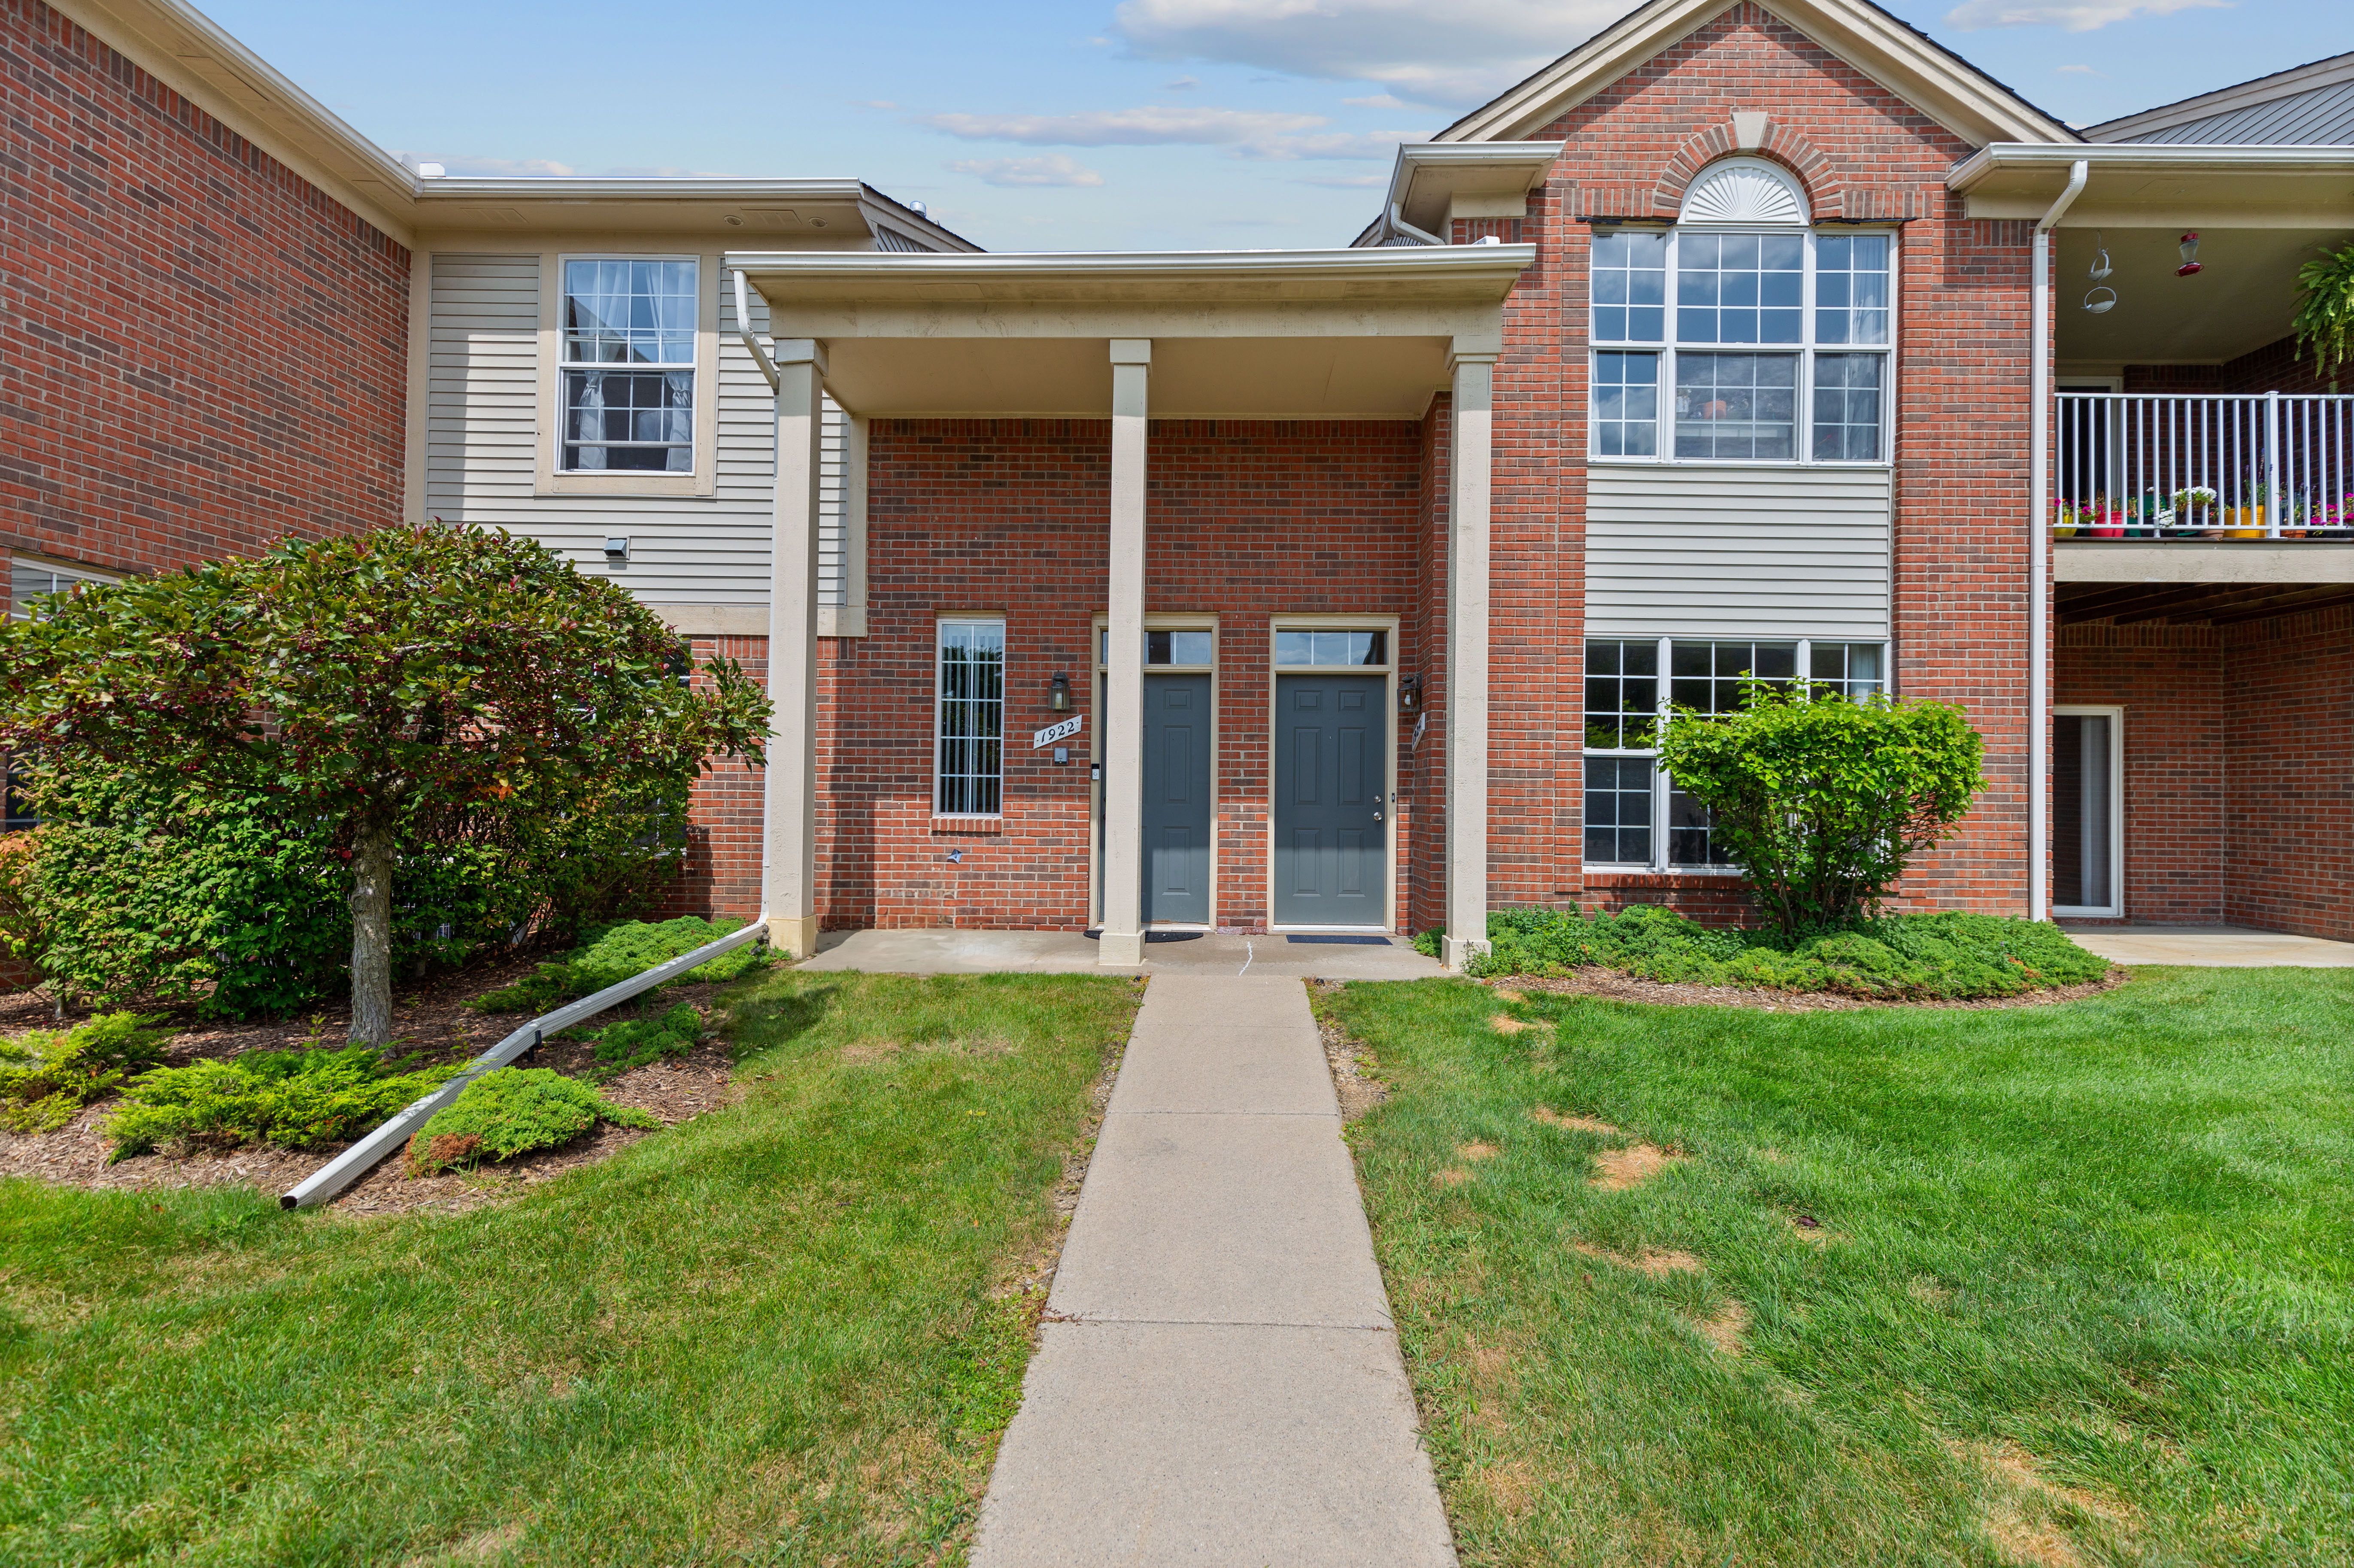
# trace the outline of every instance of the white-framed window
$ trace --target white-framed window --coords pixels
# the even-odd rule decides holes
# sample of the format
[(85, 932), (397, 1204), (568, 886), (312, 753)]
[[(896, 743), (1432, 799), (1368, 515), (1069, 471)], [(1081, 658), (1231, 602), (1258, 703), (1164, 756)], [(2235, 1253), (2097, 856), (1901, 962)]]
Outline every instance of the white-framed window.
[(1676, 228), (1597, 227), (1593, 236), (1590, 379), (1591, 455), (1612, 460), (1813, 464), (1880, 464), (1889, 461), (1895, 236), (1887, 231), (1808, 229), (1801, 199), (1786, 175), (1759, 160), (1728, 160), (1697, 180)]
[(699, 263), (692, 257), (565, 257), (560, 265), (557, 472), (692, 474), (695, 465), (695, 415)]
[(38, 612), (38, 600), (44, 596), (69, 592), (82, 583), (101, 584), (113, 583), (121, 579), (105, 574), (53, 565), (17, 556), (9, 562), (11, 619), (29, 620)]
[(1885, 645), (1834, 640), (1675, 639), (1589, 639), (1585, 652), (1583, 860), (1595, 869), (1710, 871), (1729, 867), (1730, 858), (1713, 839), (1712, 814), (1657, 767), (1657, 737), (1672, 707), (1713, 714), (1737, 711), (1744, 704), (1744, 681), (1751, 677), (1785, 687), (1797, 683), (1800, 670), (1808, 672), (1807, 688), (1856, 697), (1884, 690)]
[(1005, 623), (997, 619), (943, 619), (937, 626), (936, 753), (935, 814), (945, 816), (997, 816), (1002, 812), (1002, 793)]

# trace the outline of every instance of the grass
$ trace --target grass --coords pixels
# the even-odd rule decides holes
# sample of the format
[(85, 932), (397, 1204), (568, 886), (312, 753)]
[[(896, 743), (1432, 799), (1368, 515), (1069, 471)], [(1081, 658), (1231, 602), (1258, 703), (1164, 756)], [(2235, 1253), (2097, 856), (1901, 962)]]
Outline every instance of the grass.
[(2039, 1009), (1787, 1013), (1646, 1006), (1535, 994), (1515, 1002), (1466, 981), (1352, 985), (1322, 1003), (1370, 1051), (1394, 1097), (1352, 1130), (1372, 1226), (1466, 1564), (2319, 1564), (2354, 1560), (2354, 974), (2338, 970), (2159, 970), (2100, 997)]
[(960, 1560), (997, 1437), (1016, 1403), (1034, 1307), (1007, 1286), (1053, 1233), (1049, 1198), (1108, 1054), (1125, 1036), (1137, 995), (1129, 982), (1085, 977), (896, 978), (779, 971), (725, 992), (748, 1098), (501, 1204), (467, 1213), (362, 1220), (282, 1213), (249, 1191), (104, 1193), (0, 1182), (0, 1560), (11, 1563), (922, 1563)]

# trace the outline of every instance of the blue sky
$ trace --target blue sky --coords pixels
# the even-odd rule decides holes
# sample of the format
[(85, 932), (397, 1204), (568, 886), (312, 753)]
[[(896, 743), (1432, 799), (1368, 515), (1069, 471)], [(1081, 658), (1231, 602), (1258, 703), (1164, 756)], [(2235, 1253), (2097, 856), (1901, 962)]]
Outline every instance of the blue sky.
[[(453, 173), (855, 175), (898, 197), (928, 201), (936, 217), (992, 249), (1282, 247), (1344, 244), (1373, 213), (1395, 142), (1422, 138), (1628, 9), (1632, 0), (1044, 0), (1028, 5), (623, 3), (620, 0), (414, 0), (397, 7), (281, 0), (200, 0), (211, 16), (365, 133), (407, 158), (442, 161)], [(2354, 4), (2338, 0), (1894, 0), (1890, 8), (2062, 120), (2085, 124), (2354, 48)]]

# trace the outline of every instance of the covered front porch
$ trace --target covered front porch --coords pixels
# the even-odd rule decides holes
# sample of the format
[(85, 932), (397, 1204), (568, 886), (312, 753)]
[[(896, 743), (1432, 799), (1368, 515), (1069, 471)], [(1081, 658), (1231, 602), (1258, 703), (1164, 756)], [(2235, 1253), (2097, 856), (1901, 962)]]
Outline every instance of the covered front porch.
[[(1053, 257), (813, 253), (729, 255), (726, 264), (766, 300), (773, 343), (751, 340), (775, 371), (779, 459), (769, 670), (778, 711), (766, 787), (764, 890), (776, 941), (797, 955), (814, 951), (821, 924), (1089, 930), (1101, 965), (1143, 964), (1148, 935), (1355, 934), (1384, 940), (1438, 925), (1455, 965), (1483, 941), (1487, 896), (1487, 597), (1491, 387), (1503, 300), (1532, 250), (1492, 244), (1397, 250)], [(827, 393), (848, 412), (866, 560), (862, 635), (819, 643), (815, 619), (818, 400)]]

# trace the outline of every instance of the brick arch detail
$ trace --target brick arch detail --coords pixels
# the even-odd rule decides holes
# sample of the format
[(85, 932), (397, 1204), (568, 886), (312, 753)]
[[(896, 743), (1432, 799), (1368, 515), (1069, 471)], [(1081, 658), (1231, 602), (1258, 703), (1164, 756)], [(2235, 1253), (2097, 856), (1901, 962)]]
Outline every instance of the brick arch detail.
[(1762, 145), (1754, 149), (1737, 148), (1729, 115), (1725, 122), (1703, 128), (1689, 136), (1670, 158), (1652, 190), (1652, 215), (1671, 219), (1677, 216), (1691, 185), (1705, 168), (1728, 156), (1752, 156), (1775, 164), (1797, 179), (1807, 199), (1811, 218), (1844, 217), (1849, 184), (1842, 170), (1801, 133), (1769, 120)]

